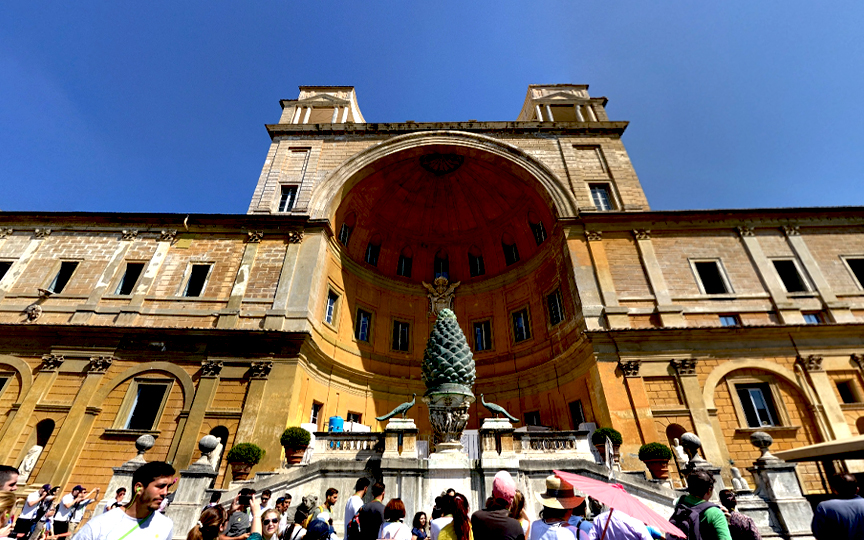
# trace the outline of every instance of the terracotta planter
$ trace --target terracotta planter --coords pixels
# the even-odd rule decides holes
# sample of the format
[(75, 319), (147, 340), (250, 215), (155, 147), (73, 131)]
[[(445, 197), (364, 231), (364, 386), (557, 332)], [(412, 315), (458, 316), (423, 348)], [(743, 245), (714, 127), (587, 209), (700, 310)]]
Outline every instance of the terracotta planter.
[(649, 470), (653, 478), (659, 480), (664, 480), (669, 478), (669, 459), (653, 459), (643, 461)]
[(245, 480), (248, 476), (253, 466), (253, 465), (245, 463), (233, 462), (228, 464), (231, 466), (232, 481), (240, 481)]
[(300, 464), (306, 451), (307, 447), (297, 448), (288, 448), (284, 448), (286, 461), (287, 465), (293, 465)]

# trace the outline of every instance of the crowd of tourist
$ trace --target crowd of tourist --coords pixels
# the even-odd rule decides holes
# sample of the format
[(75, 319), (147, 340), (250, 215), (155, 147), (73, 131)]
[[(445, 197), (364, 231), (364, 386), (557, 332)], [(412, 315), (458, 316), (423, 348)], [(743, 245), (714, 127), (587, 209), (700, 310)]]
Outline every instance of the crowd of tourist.
[[(468, 497), (451, 489), (436, 497), (429, 515), (420, 511), (408, 522), (404, 502), (399, 498), (387, 499), (385, 484), (360, 477), (344, 507), (344, 529), (336, 533), (333, 517), (340, 497), (337, 488), (326, 489), (322, 503), (314, 493), (304, 496), (291, 517), (289, 513), (292, 499), (290, 493), (274, 498), (270, 490), (242, 489), (227, 508), (215, 498), (205, 507), (186, 540), (437, 540), (656, 540), (670, 537), (617, 509), (611, 509), (590, 518), (588, 500), (575, 494), (573, 486), (557, 475), (546, 477), (546, 490), (535, 495), (542, 508), (539, 519), (531, 521), (525, 510), (526, 500), (508, 471), (500, 471), (493, 479), (491, 496), (472, 514)], [(20, 500), (16, 497), (18, 473), (14, 467), (0, 466), (0, 539), (41, 540), (70, 537), (74, 540), (172, 540), (175, 525), (164, 513), (176, 472), (170, 464), (152, 461), (139, 467), (132, 476), (130, 502), (124, 503), (126, 487), (119, 488), (103, 513), (91, 517), (75, 532), (87, 506), (98, 499), (99, 489), (89, 490), (78, 484), (63, 496), (59, 488), (45, 484)], [(703, 470), (696, 470), (687, 477), (687, 494), (679, 498), (669, 522), (685, 533), (687, 540), (762, 540), (754, 520), (737, 511), (736, 492), (723, 489), (719, 494), (720, 506), (710, 502), (715, 479)], [(833, 477), (830, 485), (836, 498), (820, 503), (813, 514), (812, 533), (817, 540), (858, 540), (864, 538), (864, 504), (855, 477), (847, 473)], [(23, 502), (20, 515), (14, 520), (15, 508)]]

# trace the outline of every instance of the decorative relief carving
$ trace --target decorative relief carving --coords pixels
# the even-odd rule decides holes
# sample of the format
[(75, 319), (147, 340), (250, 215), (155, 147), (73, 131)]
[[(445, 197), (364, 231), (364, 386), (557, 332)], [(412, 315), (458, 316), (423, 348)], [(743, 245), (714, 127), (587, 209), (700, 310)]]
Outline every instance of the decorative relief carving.
[(682, 376), (696, 376), (697, 359), (676, 359), (671, 361), (671, 364), (675, 370), (679, 377)]
[(112, 364), (113, 360), (113, 356), (94, 356), (90, 358), (88, 369), (88, 373), (97, 373), (104, 374)]
[(782, 229), (786, 236), (799, 236), (800, 234), (799, 226), (795, 225), (796, 226), (790, 225), (783, 225)]
[(796, 363), (802, 367), (805, 371), (810, 372), (816, 372), (823, 371), (822, 365), (823, 357), (815, 355), (809, 355), (805, 357), (799, 356), (796, 359)]
[(302, 242), (304, 234), (302, 230), (298, 230), (296, 231), (288, 231), (287, 236), (288, 242), (294, 244), (298, 244)]
[(598, 241), (602, 240), (602, 232), (600, 231), (585, 231), (585, 235), (587, 240), (590, 241)]
[(250, 378), (261, 379), (265, 379), (268, 377), (273, 366), (273, 361), (262, 361), (260, 362), (252, 362), (250, 370)]
[(651, 240), (651, 229), (637, 229), (632, 231), (634, 235), (637, 240)]
[(44, 238), (50, 235), (52, 231), (51, 229), (46, 229), (38, 228), (34, 230), (34, 236), (37, 238)]
[(168, 242), (172, 242), (176, 239), (177, 231), (175, 230), (162, 230), (159, 235), (158, 241), (162, 242), (166, 241)]
[(864, 371), (864, 355), (860, 354), (853, 353), (852, 355), (851, 353), (851, 359), (859, 369), (860, 370)]
[(138, 235), (138, 230), (132, 229), (127, 230), (121, 230), (121, 240), (126, 241), (132, 241), (136, 239)]
[(0, 229), (0, 239), (4, 239), (8, 236), (14, 233), (12, 228), (6, 228), (4, 229)]
[(427, 171), (437, 176), (442, 176), (456, 171), (464, 163), (464, 157), (456, 154), (443, 154), (435, 153), (421, 156), (419, 160), (421, 166)]
[(247, 243), (260, 243), (264, 235), (263, 231), (247, 231)]
[(62, 355), (48, 354), (42, 356), (42, 364), (39, 369), (44, 372), (57, 371), (60, 367), (65, 359)]
[(452, 309), (452, 304), (455, 294), (455, 290), (462, 282), (450, 284), (448, 279), (442, 276), (433, 279), (433, 286), (421, 280), (422, 285), (430, 292), (427, 296), (429, 300), (429, 313), (437, 317), (440, 312), (445, 309)]
[(620, 361), (618, 365), (624, 375), (625, 378), (629, 378), (638, 377), (640, 368), (641, 362), (640, 360), (631, 360), (627, 361)]
[(43, 309), (38, 303), (34, 303), (29, 305), (24, 309), (24, 313), (26, 317), (25, 322), (29, 323), (36, 322), (43, 315)]
[(737, 227), (738, 234), (742, 237), (751, 237), (755, 236), (754, 228), (751, 226), (742, 225)]
[(201, 362), (202, 368), (202, 377), (214, 378), (219, 376), (224, 365), (222, 361), (214, 360), (205, 360)]

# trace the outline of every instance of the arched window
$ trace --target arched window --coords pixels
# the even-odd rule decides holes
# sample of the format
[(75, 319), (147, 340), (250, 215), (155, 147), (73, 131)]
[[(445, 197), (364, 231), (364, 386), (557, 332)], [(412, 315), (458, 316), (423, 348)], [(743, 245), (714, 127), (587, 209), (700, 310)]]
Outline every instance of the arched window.
[(508, 233), (504, 233), (502, 236), (502, 248), (504, 253), (506, 265), (510, 266), (510, 265), (514, 264), (520, 260), (518, 249), (514, 238)]
[(446, 250), (442, 249), (435, 254), (433, 270), (434, 270), (434, 278), (443, 277), (449, 279), (449, 258)]
[(546, 232), (543, 224), (539, 217), (533, 212), (529, 212), (528, 217), (529, 224), (533, 234), (535, 241), (538, 246), (542, 244), (548, 236)]
[(375, 234), (370, 240), (367, 246), (364, 261), (373, 266), (377, 266), (382, 240), (380, 234)]
[(397, 265), (397, 275), (404, 277), (411, 277), (413, 254), (412, 250), (407, 246), (401, 251)]
[(351, 234), (356, 223), (356, 216), (353, 212), (346, 215), (339, 232), (339, 241), (345, 246), (347, 246), (350, 239)]
[(482, 253), (476, 245), (472, 245), (468, 252), (468, 257), (470, 276), (473, 277), (480, 276), (485, 274), (485, 267)]
[(39, 422), (36, 426), (37, 441), (36, 444), (44, 448), (47, 444), (54, 430), (55, 426), (55, 420), (47, 419)]

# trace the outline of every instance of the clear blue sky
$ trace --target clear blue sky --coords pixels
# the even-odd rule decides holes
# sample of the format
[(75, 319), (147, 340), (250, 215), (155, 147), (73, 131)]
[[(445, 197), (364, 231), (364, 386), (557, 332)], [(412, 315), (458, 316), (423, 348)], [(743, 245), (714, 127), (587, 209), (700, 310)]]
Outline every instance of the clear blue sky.
[(514, 120), (530, 83), (588, 83), (592, 95), (608, 97), (610, 118), (632, 122), (623, 138), (653, 209), (864, 205), (861, 183), (864, 164), (864, 4), (860, 2), (579, 2), (575, 1), (297, 2), (45, 2), (33, 0), (2, 2), (0, 14), (0, 210), (245, 213), (270, 141), (263, 124), (279, 120), (279, 98), (297, 98), (297, 85), (355, 85), (362, 112), (368, 122), (486, 120)]

